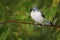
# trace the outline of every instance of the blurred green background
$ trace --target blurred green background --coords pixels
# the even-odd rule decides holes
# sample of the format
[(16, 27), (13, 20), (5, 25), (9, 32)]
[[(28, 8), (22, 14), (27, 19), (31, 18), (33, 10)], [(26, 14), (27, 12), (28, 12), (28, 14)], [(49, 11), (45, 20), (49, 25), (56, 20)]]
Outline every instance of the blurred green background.
[[(32, 22), (33, 23), (33, 20), (31, 19), (31, 17), (30, 17), (30, 10), (32, 8), (33, 5), (36, 5), (43, 13), (46, 16), (46, 19), (48, 19), (49, 21), (53, 22), (54, 19), (57, 18), (57, 21), (56, 22), (55, 25), (60, 26), (60, 0), (0, 0), (0, 22), (5, 22), (9, 20), (16, 20), (16, 21), (25, 21), (25, 22)], [(57, 27), (55, 28), (55, 27), (50, 27), (50, 26), (48, 27), (45, 26), (45, 27), (40, 27), (40, 26), (37, 26), (37, 30), (34, 27), (33, 25), (30, 25), (30, 24), (22, 24), (22, 23), (16, 23), (16, 22), (7, 22), (7, 23), (4, 23), (2, 24), (0, 23), (0, 40), (60, 40), (60, 30), (59, 30), (60, 28), (57, 28)], [(39, 28), (38, 28), (39, 27)], [(34, 29), (35, 29), (35, 30)]]

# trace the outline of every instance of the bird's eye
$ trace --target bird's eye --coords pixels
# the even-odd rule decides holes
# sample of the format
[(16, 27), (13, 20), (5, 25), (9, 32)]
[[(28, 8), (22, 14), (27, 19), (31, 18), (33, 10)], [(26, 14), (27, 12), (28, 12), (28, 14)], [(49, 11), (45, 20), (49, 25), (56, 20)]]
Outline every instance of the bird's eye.
[(33, 11), (35, 11), (34, 9)]
[(36, 11), (32, 9), (31, 9), (30, 11)]

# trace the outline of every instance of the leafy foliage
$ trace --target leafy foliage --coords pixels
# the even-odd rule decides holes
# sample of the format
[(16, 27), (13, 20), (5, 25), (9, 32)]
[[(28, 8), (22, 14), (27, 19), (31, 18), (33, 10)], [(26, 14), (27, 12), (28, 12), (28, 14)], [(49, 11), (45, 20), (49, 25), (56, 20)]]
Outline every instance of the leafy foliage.
[[(55, 24), (56, 25), (60, 25), (60, 10), (59, 12), (60, 8), (60, 0), (0, 0), (0, 22), (4, 22), (10, 20), (22, 21), (33, 22), (33, 21), (30, 17), (30, 9), (33, 8), (31, 7), (35, 5), (38, 6), (38, 7), (43, 13), (46, 17), (46, 19), (47, 19), (53, 23), (54, 19), (57, 18), (57, 20)], [(60, 33), (60, 29), (59, 31), (58, 29), (54, 27), (49, 27), (51, 26), (48, 27), (44, 26), (46, 27), (36, 26), (38, 27), (35, 27), (39, 29), (35, 29), (33, 25), (26, 24), (14, 23), (3, 23), (5, 24), (0, 24), (0, 40), (60, 40), (60, 35), (59, 37)]]

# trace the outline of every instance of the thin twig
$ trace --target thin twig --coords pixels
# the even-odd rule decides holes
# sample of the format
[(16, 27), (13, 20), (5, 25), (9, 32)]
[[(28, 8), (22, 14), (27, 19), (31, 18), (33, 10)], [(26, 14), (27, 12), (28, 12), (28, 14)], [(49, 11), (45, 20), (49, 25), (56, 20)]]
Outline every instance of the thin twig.
[[(0, 22), (0, 24), (4, 24), (10, 22), (12, 22), (24, 24), (29, 24), (33, 25), (35, 23), (30, 22), (22, 21), (10, 20), (4, 22)], [(60, 28), (60, 26), (52, 25), (43, 25), (45, 26), (51, 26)], [(42, 25), (43, 24), (36, 24), (38, 25)]]

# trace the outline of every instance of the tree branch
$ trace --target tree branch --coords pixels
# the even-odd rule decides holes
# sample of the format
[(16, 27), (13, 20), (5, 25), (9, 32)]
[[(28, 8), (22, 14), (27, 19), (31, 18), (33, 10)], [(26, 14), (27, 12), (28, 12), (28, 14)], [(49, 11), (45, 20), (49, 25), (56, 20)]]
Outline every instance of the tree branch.
[[(22, 21), (10, 20), (4, 22), (0, 22), (0, 24), (4, 24), (10, 22), (12, 22), (24, 24), (28, 24), (33, 25), (35, 23), (30, 22)], [(55, 27), (60, 28), (60, 26), (52, 25), (43, 25), (45, 26), (51, 26)], [(38, 25), (42, 25), (43, 24), (36, 24)]]

